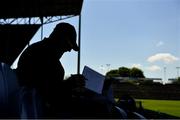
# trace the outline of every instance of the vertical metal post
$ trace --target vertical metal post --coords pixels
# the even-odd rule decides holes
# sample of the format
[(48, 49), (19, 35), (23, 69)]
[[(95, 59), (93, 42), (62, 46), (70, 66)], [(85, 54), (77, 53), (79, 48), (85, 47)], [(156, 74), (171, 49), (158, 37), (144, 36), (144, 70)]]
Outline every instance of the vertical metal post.
[(43, 40), (43, 26), (44, 22), (43, 17), (40, 17), (41, 23), (41, 40)]
[[(31, 24), (31, 18), (29, 18), (29, 24)], [(30, 44), (30, 41), (28, 41), (28, 48)]]
[(77, 70), (77, 74), (80, 74), (80, 60), (81, 46), (81, 13), (79, 16), (79, 25), (78, 38), (78, 47), (79, 45), (78, 57)]

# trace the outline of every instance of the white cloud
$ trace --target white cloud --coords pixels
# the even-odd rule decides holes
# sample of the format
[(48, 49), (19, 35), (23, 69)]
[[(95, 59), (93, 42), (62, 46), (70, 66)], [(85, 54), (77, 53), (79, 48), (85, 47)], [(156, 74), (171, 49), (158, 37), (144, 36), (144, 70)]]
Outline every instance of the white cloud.
[(162, 46), (163, 44), (164, 46), (164, 42), (163, 41), (159, 41), (156, 45), (158, 47)]
[(140, 64), (132, 64), (131, 68), (132, 67), (134, 67), (139, 68), (143, 66)]
[(152, 72), (160, 71), (162, 69), (160, 67), (156, 65), (151, 65), (153, 66), (147, 67), (147, 71), (148, 70)]
[(151, 62), (162, 61), (166, 63), (171, 63), (176, 61), (180, 59), (174, 56), (169, 53), (159, 53), (157, 54), (156, 54), (152, 56), (150, 56), (147, 60), (147, 61), (153, 63)]

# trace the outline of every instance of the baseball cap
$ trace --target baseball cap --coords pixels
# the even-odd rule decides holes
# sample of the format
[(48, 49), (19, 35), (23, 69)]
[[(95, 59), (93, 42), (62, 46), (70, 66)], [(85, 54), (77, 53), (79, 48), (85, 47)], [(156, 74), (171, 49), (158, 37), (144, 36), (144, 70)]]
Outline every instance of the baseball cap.
[(71, 46), (74, 51), (79, 51), (79, 48), (76, 42), (76, 31), (73, 25), (72, 25), (68, 23), (63, 22), (58, 24), (57, 24), (54, 30), (55, 34), (57, 31), (57, 34), (61, 34), (63, 36), (68, 36), (69, 38), (67, 41), (67, 43)]

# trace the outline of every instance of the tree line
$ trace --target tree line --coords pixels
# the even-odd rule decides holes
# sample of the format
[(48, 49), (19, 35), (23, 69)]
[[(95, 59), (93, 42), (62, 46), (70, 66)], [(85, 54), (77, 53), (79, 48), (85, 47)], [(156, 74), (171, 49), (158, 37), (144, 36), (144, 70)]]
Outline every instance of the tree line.
[(118, 69), (114, 69), (107, 72), (106, 75), (108, 77), (125, 77), (140, 78), (145, 78), (143, 71), (140, 69), (135, 67), (131, 68), (123, 67), (119, 67)]

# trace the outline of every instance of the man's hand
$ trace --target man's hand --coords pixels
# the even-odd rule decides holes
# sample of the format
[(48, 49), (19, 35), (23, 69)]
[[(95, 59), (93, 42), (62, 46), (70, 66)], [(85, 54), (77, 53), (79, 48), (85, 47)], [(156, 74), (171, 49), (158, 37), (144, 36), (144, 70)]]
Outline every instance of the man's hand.
[(85, 87), (85, 81), (86, 79), (83, 75), (79, 74), (72, 74), (74, 75), (70, 75), (72, 76), (68, 78), (67, 81), (68, 84), (71, 85), (72, 89), (76, 88), (80, 88)]

